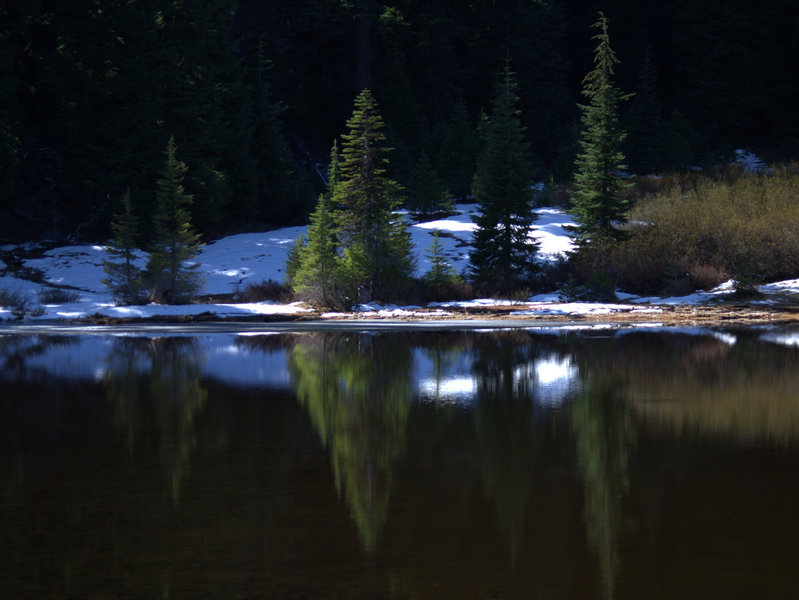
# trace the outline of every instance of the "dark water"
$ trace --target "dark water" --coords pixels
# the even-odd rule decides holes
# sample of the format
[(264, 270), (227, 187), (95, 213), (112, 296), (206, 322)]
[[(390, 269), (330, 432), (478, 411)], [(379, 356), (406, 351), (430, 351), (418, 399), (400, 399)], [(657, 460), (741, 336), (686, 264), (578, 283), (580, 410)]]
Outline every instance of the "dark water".
[(780, 330), (751, 329), (732, 331), (686, 330), (311, 332), (257, 335), (233, 333), (90, 335), (0, 334), (0, 598), (478, 598), (798, 598), (799, 527), (799, 335)]

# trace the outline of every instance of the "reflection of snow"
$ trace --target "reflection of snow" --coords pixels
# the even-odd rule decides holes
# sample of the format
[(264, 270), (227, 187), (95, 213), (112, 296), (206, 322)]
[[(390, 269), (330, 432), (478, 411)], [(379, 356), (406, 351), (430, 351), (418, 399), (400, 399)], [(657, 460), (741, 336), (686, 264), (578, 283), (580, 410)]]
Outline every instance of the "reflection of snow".
[(535, 368), (538, 381), (541, 385), (548, 385), (560, 379), (566, 379), (574, 376), (574, 369), (571, 363), (571, 359), (568, 357), (561, 359), (553, 355), (554, 356), (536, 361)]
[[(205, 377), (244, 387), (259, 387), (271, 389), (290, 389), (291, 381), (284, 350), (278, 349), (265, 351), (253, 349), (235, 343), (235, 334), (220, 334), (200, 336), (187, 336), (193, 340), (194, 356)], [(112, 374), (116, 365), (108, 358), (113, 357), (116, 337), (154, 339), (161, 336), (102, 336), (84, 335), (64, 339), (61, 343), (41, 344), (39, 338), (33, 337), (19, 338), (24, 349), (39, 348), (25, 359), (26, 373), (31, 377), (41, 377), (42, 372), (54, 377), (76, 380), (86, 379), (98, 381)], [(150, 355), (143, 351), (133, 367), (139, 373), (147, 373), (152, 367)]]
[(546, 406), (560, 406), (576, 388), (578, 383), (578, 371), (569, 356), (563, 357), (554, 354), (548, 357), (537, 360), (535, 364), (535, 371), (538, 384), (536, 398), (537, 403)]
[(451, 377), (445, 377), (437, 381), (434, 377), (426, 378), (420, 381), (418, 387), (420, 395), (424, 400), (441, 402), (453, 404), (469, 405), (473, 403), (476, 390), (475, 380), (471, 376), (458, 375)]
[(760, 339), (767, 342), (790, 347), (799, 347), (799, 333), (794, 332), (792, 333), (768, 333), (761, 336)]
[[(422, 402), (433, 401), (452, 404), (471, 405), (479, 401), (478, 390), (478, 379), (471, 371), (471, 361), (474, 357), (466, 353), (450, 364), (438, 364), (438, 377), (431, 358), (421, 351), (417, 351), (415, 362), (418, 395)], [(513, 388), (517, 390), (527, 390), (535, 404), (545, 407), (559, 406), (568, 399), (578, 385), (578, 371), (570, 357), (553, 354), (527, 363), (517, 365), (513, 371)]]

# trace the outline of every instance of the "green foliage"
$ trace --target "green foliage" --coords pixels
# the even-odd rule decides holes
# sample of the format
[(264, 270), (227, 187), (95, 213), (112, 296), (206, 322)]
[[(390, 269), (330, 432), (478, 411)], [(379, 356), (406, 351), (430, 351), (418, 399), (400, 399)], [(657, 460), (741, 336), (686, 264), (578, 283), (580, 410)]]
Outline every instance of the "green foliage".
[(470, 276), (477, 285), (504, 291), (528, 279), (533, 268), (537, 245), (529, 236), (535, 216), (532, 210), (530, 186), (532, 173), (532, 163), (529, 153), (529, 145), (525, 139), (525, 130), (521, 123), (515, 76), (507, 59), (502, 76), (498, 83), (491, 116), (484, 129), (485, 144), (478, 160), (473, 187), (475, 198), (480, 205), (481, 213), (475, 220), (477, 227), (474, 233), (473, 250), (470, 255)]
[(330, 456), (337, 490), (349, 508), (365, 552), (373, 552), (387, 518), (394, 464), (405, 450), (407, 425), (412, 396), (410, 373), (411, 357), (407, 346), (394, 344), (389, 338), (368, 335), (340, 336), (321, 333), (307, 337), (293, 346), (288, 356), (289, 367), (300, 404), (307, 410), (312, 424)]
[[(288, 273), (291, 269), (291, 285), (299, 298), (325, 307), (337, 306), (340, 302), (337, 289), (339, 285), (338, 246), (336, 232), (335, 216), (330, 197), (326, 194), (320, 194), (315, 211), (311, 214), (306, 241), (295, 246), (296, 255), (290, 259), (286, 269)], [(296, 260), (296, 268), (290, 264), (292, 260)]]
[(185, 303), (199, 290), (202, 283), (201, 277), (196, 271), (200, 264), (193, 261), (201, 250), (200, 236), (192, 228), (189, 210), (193, 197), (184, 191), (183, 179), (187, 169), (185, 164), (177, 159), (174, 138), (170, 138), (165, 154), (166, 158), (161, 177), (156, 184), (157, 211), (154, 217), (155, 234), (149, 259), (146, 268), (146, 280), (152, 287), (152, 299), (157, 302), (174, 303)]
[(136, 265), (136, 242), (138, 235), (138, 220), (133, 211), (129, 189), (121, 199), (121, 210), (115, 217), (111, 225), (114, 237), (107, 249), (108, 259), (103, 260), (103, 269), (107, 277), (101, 281), (111, 292), (116, 302), (124, 304), (136, 304), (144, 299), (144, 286), (142, 270)]
[(679, 109), (674, 108), (669, 119), (665, 124), (663, 143), (664, 161), (666, 166), (673, 170), (678, 170), (692, 167), (699, 154), (698, 149), (701, 145), (697, 134), (693, 126)]
[(470, 119), (467, 107), (461, 97), (453, 106), (444, 138), (441, 144), (436, 162), (438, 172), (445, 182), (449, 193), (455, 198), (464, 199), (471, 194), (471, 187), (475, 172), (478, 149), (478, 138), (477, 133)]
[(453, 266), (448, 262), (444, 254), (440, 238), (440, 231), (437, 229), (433, 229), (433, 242), (428, 252), (431, 263), (431, 269), (423, 276), (426, 283), (433, 287), (443, 287), (452, 284), (460, 283), (462, 279), (457, 273)]
[(410, 251), (410, 237), (404, 222), (394, 211), (400, 206), (402, 188), (387, 176), (388, 160), (384, 125), (375, 100), (369, 90), (365, 90), (356, 97), (353, 115), (347, 123), (350, 132), (343, 135), (341, 158), (338, 168), (338, 179), (332, 192), (332, 201), (339, 209), (337, 214), (338, 234), (343, 251), (341, 262), (344, 284), (343, 294), (349, 301), (383, 299), (396, 294), (409, 280), (414, 267)]
[(405, 205), (418, 221), (429, 220), (436, 216), (443, 216), (452, 212), (453, 204), (444, 185), (440, 180), (426, 153), (422, 151), (411, 173), (408, 183)]
[(386, 174), (389, 164), (383, 122), (376, 103), (369, 90), (364, 90), (356, 99), (352, 117), (348, 120), (349, 133), (344, 134), (341, 152), (335, 143), (331, 152), (327, 191), (320, 196), (309, 227), (307, 239), (296, 246), (296, 266), (292, 267), (291, 282), (296, 293), (304, 299), (326, 306), (347, 306), (359, 301), (368, 301), (396, 296), (408, 285), (414, 267), (411, 255), (410, 235), (401, 216), (395, 213), (401, 200), (401, 187)]
[(598, 270), (594, 270), (585, 283), (580, 284), (571, 276), (563, 286), (560, 292), (560, 296), (563, 300), (568, 301), (599, 302), (613, 302), (618, 300), (615, 291), (615, 286), (612, 280), (605, 274)]
[(576, 242), (583, 244), (596, 237), (622, 237), (619, 226), (626, 222), (627, 203), (618, 195), (623, 187), (620, 172), (626, 169), (621, 146), (626, 136), (619, 124), (619, 104), (628, 97), (620, 92), (613, 82), (614, 66), (618, 61), (615, 53), (611, 47), (606, 16), (600, 12), (598, 21), (591, 27), (600, 31), (592, 39), (598, 41), (594, 56), (594, 69), (584, 78), (582, 93), (588, 100), (588, 105), (579, 105), (582, 112), (579, 144), (580, 148), (575, 163), (575, 180), (576, 188), (572, 193), (573, 211), (579, 222), (575, 235)]
[(269, 223), (280, 223), (293, 222), (306, 216), (313, 198), (307, 172), (294, 158), (286, 141), (282, 116), (287, 108), (276, 99), (271, 81), (271, 65), (266, 55), (266, 41), (262, 34), (258, 41), (256, 60), (249, 83), (249, 132), (241, 137), (249, 141), (248, 157), (252, 164), (249, 171), (242, 172), (251, 176), (239, 187), (244, 187), (240, 207), (248, 218), (254, 217)]
[(641, 174), (654, 173), (664, 167), (663, 147), (664, 135), (660, 104), (657, 93), (657, 77), (654, 67), (654, 56), (652, 45), (647, 45), (637, 87), (625, 117), (625, 127), (628, 135), (624, 142), (624, 151), (629, 160), (629, 165), (633, 172)]
[(630, 456), (635, 445), (635, 430), (630, 405), (620, 399), (621, 384), (605, 373), (600, 372), (586, 377), (586, 381), (571, 407), (571, 427), (576, 443), (576, 454), (585, 489), (584, 515), (588, 542), (598, 558), (605, 598), (613, 598), (620, 561), (619, 552), (620, 538), (623, 532), (623, 500), (629, 489)]
[(293, 284), (297, 273), (301, 265), (301, 252), (305, 244), (305, 237), (301, 235), (295, 239), (294, 243), (290, 246), (287, 254), (287, 258), (284, 271), (285, 273), (284, 283), (293, 289)]
[(338, 291), (341, 284), (339, 261), (338, 229), (335, 208), (332, 198), (340, 177), (339, 149), (336, 141), (331, 150), (326, 193), (319, 196), (316, 208), (312, 214), (306, 237), (298, 238), (290, 251), (286, 266), (286, 277), (295, 294), (302, 299), (321, 306), (328, 307), (339, 306), (342, 300)]
[[(18, 153), (20, 141), (19, 134), (21, 107), (15, 94), (16, 87), (21, 83), (14, 67), (14, 60), (18, 42), (14, 39), (18, 33), (5, 29), (0, 24), (0, 211), (4, 212), (11, 209), (17, 190), (17, 172), (19, 164)], [(0, 18), (3, 18), (3, 10), (0, 8)]]
[[(154, 204), (149, 187), (159, 174), (162, 148), (173, 134), (188, 168), (185, 189), (195, 197), (191, 220), (203, 234), (221, 234), (258, 223), (277, 225), (306, 218), (319, 192), (309, 175), (351, 111), (351, 98), (369, 78), (376, 98), (380, 98), (391, 144), (395, 145), (390, 175), (404, 183), (422, 149), (426, 149), (453, 197), (469, 195), (477, 149), (471, 138), (475, 115), (490, 104), (492, 91), (484, 76), (509, 52), (519, 73), (520, 106), (528, 140), (542, 167), (553, 170), (556, 182), (570, 177), (575, 153), (570, 130), (576, 118), (570, 69), (591, 58), (583, 24), (595, 20), (593, 3), (523, 2), (341, 2), (337, 0), (250, 2), (223, 0), (161, 3), (124, 0), (72, 0), (68, 2), (5, 2), (0, 10), (0, 223), (3, 237), (33, 237), (49, 230), (70, 235), (130, 187), (133, 206), (147, 238)], [(668, 121), (663, 136), (666, 165), (683, 167), (705, 162), (703, 148), (754, 147), (783, 156), (796, 156), (799, 122), (794, 100), (799, 71), (795, 0), (773, 0), (765, 4), (733, 0), (721, 6), (710, 0), (679, 0), (638, 4), (628, 1), (607, 6), (614, 15), (614, 45), (633, 61), (651, 41), (659, 55), (639, 84), (634, 104), (647, 104), (639, 119), (630, 114), (627, 156), (634, 170), (646, 170), (658, 141), (643, 121), (655, 114), (645, 89), (656, 81)], [(633, 90), (637, 68), (617, 69), (620, 88)], [(107, 229), (83, 227), (81, 233), (107, 238)], [(685, 132), (683, 123), (693, 123), (694, 132)]]

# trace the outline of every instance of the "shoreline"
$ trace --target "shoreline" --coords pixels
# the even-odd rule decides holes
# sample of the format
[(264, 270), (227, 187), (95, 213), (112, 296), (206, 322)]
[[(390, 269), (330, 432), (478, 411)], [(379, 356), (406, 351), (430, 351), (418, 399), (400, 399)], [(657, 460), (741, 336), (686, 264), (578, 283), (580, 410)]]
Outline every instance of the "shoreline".
[(11, 333), (16, 331), (52, 328), (65, 329), (97, 328), (110, 329), (141, 326), (156, 329), (160, 326), (171, 329), (178, 327), (202, 329), (206, 326), (240, 326), (249, 330), (273, 327), (283, 331), (317, 329), (416, 327), (427, 328), (465, 328), (496, 327), (519, 328), (541, 326), (557, 327), (586, 325), (639, 326), (701, 326), (710, 327), (760, 325), (784, 325), (799, 324), (799, 304), (782, 302), (767, 305), (728, 302), (709, 305), (621, 305), (579, 313), (553, 313), (541, 304), (530, 308), (529, 303), (484, 307), (390, 309), (364, 312), (330, 313), (315, 310), (300, 313), (241, 316), (223, 316), (209, 311), (196, 314), (121, 318), (104, 315), (91, 316), (74, 319), (29, 319), (0, 321), (0, 331)]

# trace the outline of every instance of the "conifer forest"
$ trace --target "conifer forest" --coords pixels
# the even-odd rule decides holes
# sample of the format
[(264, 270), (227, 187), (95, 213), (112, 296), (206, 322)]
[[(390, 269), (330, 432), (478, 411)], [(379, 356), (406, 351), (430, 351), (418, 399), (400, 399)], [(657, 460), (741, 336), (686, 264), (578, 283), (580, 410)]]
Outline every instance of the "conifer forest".
[[(799, 115), (795, 95), (799, 85), (799, 7), (794, 0), (745, 1), (672, 0), (650, 3), (628, 0), (441, 0), (437, 2), (357, 0), (173, 0), (20, 0), (0, 7), (0, 242), (33, 239), (110, 239), (115, 216), (127, 212), (138, 224), (139, 241), (152, 239), (158, 227), (158, 185), (170, 139), (183, 165), (192, 227), (206, 240), (239, 231), (306, 223), (329, 188), (331, 147), (342, 142), (357, 96), (369, 89), (379, 107), (386, 147), (391, 149), (384, 177), (399, 189), (415, 191), (395, 200), (419, 203), (423, 212), (436, 213), (437, 203), (490, 194), (486, 161), (504, 162), (502, 155), (484, 156), (500, 142), (492, 142), (491, 111), (506, 110), (517, 137), (514, 161), (524, 167), (523, 182), (570, 182), (586, 151), (586, 76), (596, 66), (598, 14), (605, 18), (614, 54), (613, 78), (622, 165), (634, 173), (661, 173), (713, 162), (739, 148), (751, 148), (771, 162), (787, 161), (799, 156)], [(497, 95), (503, 85), (512, 87), (512, 106)], [(508, 241), (508, 257), (524, 255)], [(525, 228), (530, 221), (527, 213), (516, 215)]]

